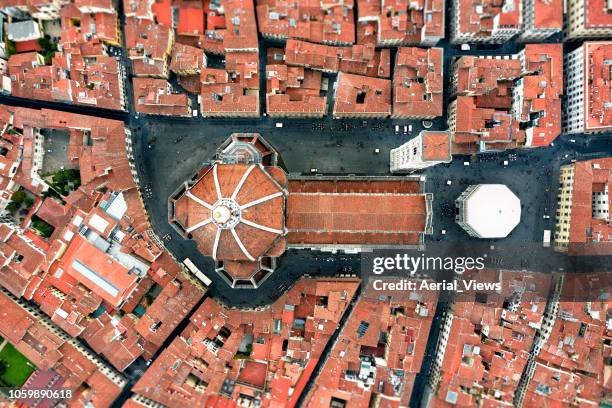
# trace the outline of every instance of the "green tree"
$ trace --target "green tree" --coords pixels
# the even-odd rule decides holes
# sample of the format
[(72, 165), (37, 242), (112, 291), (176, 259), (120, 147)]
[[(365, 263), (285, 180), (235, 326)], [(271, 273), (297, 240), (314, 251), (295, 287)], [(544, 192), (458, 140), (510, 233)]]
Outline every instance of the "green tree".
[(15, 43), (12, 41), (8, 39), (6, 39), (5, 42), (5, 53), (7, 57), (8, 58), (13, 55), (17, 53)]
[(50, 65), (57, 49), (57, 43), (52, 42), (49, 35), (45, 35), (45, 36), (39, 39), (38, 43), (42, 50), (41, 54), (43, 55), (46, 65)]
[(13, 199), (11, 200), (17, 203), (20, 204), (24, 203), (26, 196), (25, 192), (19, 190), (15, 192), (14, 192), (11, 198)]
[(6, 209), (12, 214), (13, 214), (18, 210), (19, 206), (19, 204), (13, 201), (12, 201), (7, 205)]
[(54, 227), (47, 223), (46, 222), (35, 215), (32, 218), (32, 223), (31, 227), (35, 230), (39, 232), (41, 236), (45, 238), (49, 238), (52, 234), (54, 230)]

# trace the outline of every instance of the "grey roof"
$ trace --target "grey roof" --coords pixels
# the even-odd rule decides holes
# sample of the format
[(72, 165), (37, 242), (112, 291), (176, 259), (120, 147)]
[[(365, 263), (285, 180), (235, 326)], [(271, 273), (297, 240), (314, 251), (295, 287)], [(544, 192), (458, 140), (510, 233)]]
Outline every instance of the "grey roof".
[(31, 20), (15, 22), (8, 24), (7, 31), (8, 38), (13, 41), (26, 41), (34, 39), (40, 38), (40, 31), (38, 25), (35, 21)]

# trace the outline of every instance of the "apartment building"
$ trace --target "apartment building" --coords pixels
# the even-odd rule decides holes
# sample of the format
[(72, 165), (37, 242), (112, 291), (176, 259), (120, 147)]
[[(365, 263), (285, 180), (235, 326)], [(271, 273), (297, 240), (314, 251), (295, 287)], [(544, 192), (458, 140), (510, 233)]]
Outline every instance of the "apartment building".
[(522, 31), (520, 35), (520, 40), (527, 42), (535, 42), (544, 40), (549, 37), (562, 31), (563, 25), (563, 0), (522, 0), (522, 12), (523, 24)]
[(612, 157), (572, 163), (561, 166), (559, 179), (560, 183), (558, 198), (558, 206), (554, 237), (554, 244), (556, 250), (575, 255), (612, 255), (612, 228), (610, 224), (611, 207), (612, 202), (609, 198), (612, 178)]
[(453, 0), (451, 22), (451, 43), (477, 43), (500, 44), (509, 40), (520, 33), (522, 28), (521, 0), (505, 0), (501, 1), (487, 0)]
[(567, 12), (567, 37), (571, 39), (586, 38), (591, 38), (595, 39), (609, 37), (612, 33), (612, 6), (607, 0), (572, 0), (566, 2)]
[(612, 63), (612, 41), (599, 41), (595, 42), (587, 41), (575, 50), (565, 55), (566, 91), (567, 98), (564, 106), (563, 131), (570, 134), (595, 133), (603, 132), (612, 129), (612, 85), (610, 67)]
[(443, 114), (443, 48), (430, 48), (426, 49), (413, 47), (403, 47), (398, 49), (395, 60), (395, 65), (393, 77), (393, 118), (420, 119), (432, 119)]

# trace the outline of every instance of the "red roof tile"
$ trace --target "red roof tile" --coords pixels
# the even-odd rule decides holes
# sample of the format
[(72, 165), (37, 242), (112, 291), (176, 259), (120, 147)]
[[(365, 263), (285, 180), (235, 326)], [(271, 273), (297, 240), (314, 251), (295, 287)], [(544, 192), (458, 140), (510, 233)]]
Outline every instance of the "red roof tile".
[(422, 118), (442, 116), (442, 86), (443, 50), (439, 48), (422, 49), (418, 48), (399, 48), (396, 56), (393, 83), (393, 117), (409, 117)]
[(460, 34), (471, 34), (477, 37), (486, 37), (491, 36), (494, 31), (503, 30), (510, 32), (514, 29), (517, 33), (520, 27), (521, 17), (521, 9), (520, 4), (513, 1), (509, 2), (501, 2), (493, 0), (460, 0), (459, 4), (458, 19), (458, 30)]
[(226, 57), (226, 64), (225, 69), (219, 69), (205, 68), (201, 70), (201, 101), (200, 108), (204, 116), (259, 116), (259, 55), (255, 52), (227, 52)]
[[(328, 406), (333, 398), (346, 401), (348, 406), (368, 408), (376, 390), (382, 405), (397, 402), (397, 406), (409, 406), (414, 380), (421, 367), (432, 321), (437, 297), (435, 292), (412, 293), (413, 300), (404, 299), (396, 293), (387, 297), (372, 289), (371, 282), (366, 284), (364, 294), (355, 305), (348, 320), (342, 329), (341, 333), (305, 401), (308, 406)], [(371, 364), (368, 373), (367, 363)]]
[(200, 73), (202, 68), (206, 66), (206, 58), (202, 49), (178, 43), (173, 46), (170, 66), (170, 70), (180, 75)]
[(418, 243), (420, 234), (425, 231), (427, 216), (425, 195), (412, 193), (414, 187), (399, 185), (392, 180), (387, 181), (381, 180), (370, 182), (347, 182), (337, 181), (319, 182), (306, 180), (290, 182), (287, 201), (287, 217), (288, 239), (290, 243), (297, 244), (311, 243), (316, 244), (381, 244), (385, 242), (392, 243), (394, 239), (409, 244)]
[(263, 166), (238, 164), (234, 165), (216, 164), (205, 172), (191, 188), (174, 203), (174, 218), (181, 226), (196, 242), (200, 250), (205, 254), (221, 260), (254, 261), (264, 256), (277, 240), (282, 239), (284, 232), (284, 206), (285, 194), (282, 187), (272, 178)]
[(327, 102), (326, 97), (322, 95), (323, 80), (322, 73), (298, 67), (289, 67), (283, 64), (277, 63), (268, 63), (266, 67), (267, 90), (266, 91), (266, 106), (268, 114), (272, 116), (298, 116), (321, 117), (325, 115), (327, 111)]
[[(190, 319), (190, 323), (181, 335), (174, 340), (154, 362), (133, 388), (135, 392), (160, 403), (173, 407), (208, 406), (229, 406), (242, 395), (252, 396), (263, 407), (294, 407), (320, 356), (357, 288), (359, 280), (315, 280), (303, 279), (266, 310), (247, 310), (227, 309), (209, 297)], [(243, 339), (251, 336), (254, 361), (235, 359)], [(234, 385), (222, 390), (225, 383)]]
[(378, 22), (377, 33), (377, 42), (379, 46), (428, 44), (435, 43), (439, 39), (444, 37), (444, 20), (445, 8), (444, 1), (438, 0), (421, 0), (417, 1), (397, 0), (385, 0), (381, 2), (382, 12), (375, 18)]
[(385, 78), (390, 78), (390, 54), (388, 50), (375, 50), (374, 45), (359, 45), (339, 47), (310, 43), (304, 41), (292, 40), (288, 40), (285, 51), (285, 61), (287, 65), (294, 66), (301, 66), (321, 71), (334, 73), (340, 71), (348, 73)]
[(612, 87), (612, 75), (606, 61), (612, 60), (612, 42), (585, 42), (582, 46), (584, 50), (584, 72), (589, 74), (584, 76), (584, 88), (583, 86), (585, 124), (584, 131), (600, 131), (612, 128), (612, 109), (608, 106), (612, 101), (610, 94)]
[(356, 75), (340, 72), (335, 85), (335, 99), (333, 111), (334, 117), (376, 117), (383, 118), (389, 116), (391, 112), (391, 81), (387, 80)]
[(606, 186), (612, 186), (612, 157), (587, 161), (577, 162), (571, 165), (574, 171), (571, 195), (571, 208), (569, 230), (569, 252), (575, 255), (600, 254), (612, 254), (612, 228), (609, 222), (609, 216), (612, 212), (611, 188), (608, 194), (608, 215), (603, 217), (595, 215), (593, 211), (593, 193), (597, 190), (599, 185)]
[(73, 277), (114, 306), (120, 305), (130, 294), (135, 288), (139, 276), (128, 269), (106, 254), (95, 247), (78, 234), (72, 240), (66, 252), (61, 258), (55, 270), (57, 274), (59, 269)]
[(126, 383), (121, 376), (90, 353), (86, 351), (82, 345), (74, 341), (67, 341), (64, 337), (60, 337), (56, 328), (49, 322), (39, 322), (40, 318), (35, 316), (4, 293), (0, 293), (0, 335), (14, 345), (16, 349), (41, 370), (52, 369), (60, 378), (62, 382), (62, 388), (72, 391), (73, 395), (71, 403), (77, 406), (85, 406), (85, 400), (96, 406), (109, 406), (118, 397)]
[(608, 28), (612, 26), (612, 19), (610, 15), (610, 6), (603, 0), (584, 0), (582, 3), (585, 16), (585, 27), (594, 29), (603, 28)]
[(449, 140), (449, 132), (436, 132), (428, 131), (423, 133), (422, 143), (423, 153), (423, 160), (432, 161), (448, 161), (451, 157), (451, 152)]
[[(558, 29), (562, 29), (563, 23), (563, 0), (534, 0), (533, 5), (534, 20), (533, 24), (535, 29), (550, 29), (554, 28)], [(522, 7), (526, 7), (524, 3)]]
[(135, 102), (137, 112), (154, 115), (185, 116), (191, 116), (190, 98), (185, 94), (173, 92), (169, 84), (165, 79), (149, 78), (132, 78)]
[(309, 0), (258, 0), (257, 5), (257, 13), (259, 29), (263, 36), (268, 38), (281, 39), (295, 38), (320, 43), (342, 45), (347, 45), (355, 43), (355, 32), (353, 10), (353, 1), (331, 1), (326, 3)]
[(179, 8), (178, 23), (176, 30), (178, 35), (189, 35), (198, 36), (204, 33), (204, 15), (201, 7), (196, 8), (192, 7), (183, 6)]

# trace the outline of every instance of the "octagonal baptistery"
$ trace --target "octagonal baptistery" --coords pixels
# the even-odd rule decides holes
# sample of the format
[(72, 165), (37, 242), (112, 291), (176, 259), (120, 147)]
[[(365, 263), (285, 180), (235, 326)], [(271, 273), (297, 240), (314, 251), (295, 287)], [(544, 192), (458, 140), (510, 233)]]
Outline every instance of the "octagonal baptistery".
[(521, 201), (507, 186), (500, 184), (480, 184), (469, 186), (459, 197), (456, 201), (456, 206), (458, 210), (457, 219), (458, 224), (470, 235), (479, 238), (503, 238), (508, 236), (519, 223), (521, 218)]
[(171, 223), (185, 238), (194, 240), (200, 252), (213, 258), (216, 262), (217, 271), (234, 287), (257, 286), (265, 275), (274, 269), (274, 258), (280, 256), (286, 249), (285, 210), (287, 179), (285, 171), (278, 166), (265, 166), (261, 163), (229, 162), (220, 161), (202, 169), (190, 182), (186, 182), (169, 200), (169, 218)]

